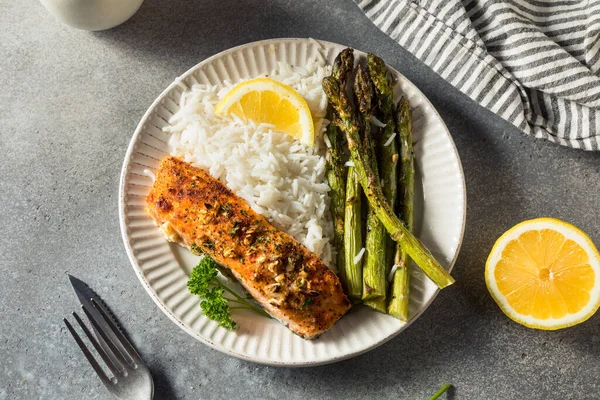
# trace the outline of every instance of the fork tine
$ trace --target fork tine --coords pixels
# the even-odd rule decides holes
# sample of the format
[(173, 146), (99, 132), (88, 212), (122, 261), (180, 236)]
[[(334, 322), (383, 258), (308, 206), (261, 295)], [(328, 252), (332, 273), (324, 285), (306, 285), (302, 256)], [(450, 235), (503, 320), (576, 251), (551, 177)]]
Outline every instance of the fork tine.
[(125, 350), (128, 351), (130, 357), (136, 362), (140, 364), (144, 364), (143, 360), (139, 355), (136, 350), (127, 339), (115, 325), (112, 320), (107, 314), (103, 307), (94, 299), (91, 299), (92, 303), (99, 312), (104, 320), (109, 326), (115, 335), (118, 339)]
[(124, 371), (124, 367), (120, 365), (118, 369), (115, 363), (99, 344), (98, 342), (78, 315), (78, 314), (74, 312), (72, 313), (81, 328), (84, 332), (102, 359), (108, 367), (115, 377)]
[(108, 336), (105, 331), (101, 328), (98, 322), (91, 314), (86, 307), (82, 305), (82, 309), (96, 330), (109, 347), (114, 355), (119, 361), (124, 368), (128, 368), (126, 367), (132, 364), (127, 360), (126, 361), (125, 355), (121, 353), (113, 342)]
[(112, 382), (106, 375), (93, 356), (87, 348), (77, 333), (67, 319), (63, 319), (63, 320), (69, 331), (77, 343), (79, 347), (105, 386), (110, 387), (112, 386)]

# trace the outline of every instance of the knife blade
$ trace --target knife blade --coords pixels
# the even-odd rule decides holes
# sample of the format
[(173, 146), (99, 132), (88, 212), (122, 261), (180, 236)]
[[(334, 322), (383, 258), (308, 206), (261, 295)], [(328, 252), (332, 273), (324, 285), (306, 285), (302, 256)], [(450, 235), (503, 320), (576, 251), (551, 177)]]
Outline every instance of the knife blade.
[[(99, 295), (95, 292), (84, 282), (70, 275), (68, 275), (71, 284), (80, 302), (88, 311), (93, 318), (97, 321), (99, 325), (111, 341), (120, 352), (126, 356), (127, 352), (122, 345), (110, 327), (105, 321), (97, 308), (93, 305), (92, 300), (95, 300), (104, 309), (114, 325), (123, 333), (118, 322), (117, 322), (109, 308), (106, 305)], [(112, 350), (97, 331), (93, 325), (92, 329), (99, 344), (105, 352), (112, 355)]]

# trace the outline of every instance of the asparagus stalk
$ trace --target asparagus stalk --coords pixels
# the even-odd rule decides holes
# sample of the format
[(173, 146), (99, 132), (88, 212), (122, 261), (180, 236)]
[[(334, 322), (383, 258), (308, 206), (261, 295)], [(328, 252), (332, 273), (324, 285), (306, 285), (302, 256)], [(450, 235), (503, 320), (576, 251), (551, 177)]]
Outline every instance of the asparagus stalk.
[[(337, 266), (343, 286), (347, 289), (347, 282), (345, 271), (345, 252), (343, 251), (344, 241), (344, 224), (346, 185), (346, 167), (344, 166), (343, 151), (343, 135), (339, 130), (335, 123), (329, 122), (326, 133), (330, 143), (326, 157), (328, 170), (327, 171), (327, 177), (330, 188), (330, 208), (332, 217), (334, 224), (334, 245), (337, 251)], [(333, 119), (333, 110), (330, 110), (329, 115), (330, 122)]]
[[(361, 211), (362, 207), (361, 200), (360, 185), (353, 167), (349, 167), (343, 206), (344, 213), (341, 220), (342, 226), (341, 234), (343, 235), (343, 252), (342, 245), (338, 245), (338, 265), (345, 288), (350, 298), (354, 300), (360, 300), (362, 295), (362, 282), (363, 264), (362, 259), (355, 263), (354, 261), (363, 246)], [(334, 62), (332, 70), (332, 79), (336, 80), (341, 90), (345, 91), (346, 86), (354, 65), (353, 49), (348, 48), (339, 53)], [(339, 118), (335, 116), (329, 126), (336, 131), (335, 141), (331, 141), (332, 137), (328, 136), (331, 142), (331, 149), (335, 149), (331, 154), (336, 153), (337, 159), (335, 163), (343, 168), (343, 136), (334, 120)], [(338, 226), (336, 220), (336, 237), (338, 234)], [(336, 205), (336, 209), (341, 206)]]
[[(333, 121), (336, 117), (333, 108), (329, 107), (327, 115), (330, 122), (325, 133), (329, 141), (329, 146), (326, 158), (328, 168), (327, 177), (330, 188), (330, 208), (334, 225), (334, 245), (337, 251), (336, 263), (344, 290), (348, 290), (344, 244), (344, 223), (346, 196), (346, 168), (344, 165), (344, 135)], [(352, 64), (348, 64), (347, 49), (337, 56), (334, 62), (332, 70), (332, 74), (340, 83), (344, 87), (352, 70)]]
[[(393, 83), (388, 77), (387, 67), (382, 59), (372, 54), (368, 54), (367, 59), (367, 64), (368, 72), (373, 82), (375, 90), (375, 95), (378, 105), (378, 118), (386, 125), (382, 132), (378, 141), (379, 159), (379, 172), (382, 182), (382, 190), (389, 204), (393, 206), (397, 203), (398, 163), (398, 147), (395, 138), (395, 131), (393, 89)], [(394, 260), (394, 254), (396, 246), (393, 240), (389, 237), (386, 237), (386, 276), (388, 275)]]
[[(401, 212), (403, 220), (407, 229), (412, 232), (414, 221), (414, 158), (412, 140), (412, 117), (408, 101), (405, 99), (401, 99), (396, 114), (396, 120), (401, 146), (401, 178), (403, 191), (401, 195)], [(397, 268), (392, 281), (390, 301), (388, 307), (388, 313), (393, 316), (403, 321), (408, 321), (408, 310), (410, 283), (410, 259), (407, 251), (398, 245), (396, 251), (394, 262)]]
[[(396, 204), (397, 190), (397, 169), (398, 151), (396, 142), (394, 136), (395, 125), (392, 111), (394, 107), (393, 98), (393, 84), (388, 77), (386, 66), (382, 59), (370, 53), (367, 57), (367, 64), (368, 72), (373, 82), (375, 90), (375, 95), (378, 105), (377, 110), (379, 119), (386, 125), (381, 134), (378, 141), (379, 167), (379, 173), (382, 184), (382, 190), (387, 201), (392, 205)], [(387, 278), (394, 260), (394, 254), (396, 246), (393, 240), (386, 234), (382, 240), (384, 248), (384, 267), (381, 272), (384, 277), (387, 294)], [(384, 312), (387, 311), (387, 300), (383, 297), (373, 301), (372, 307)]]
[[(386, 231), (372, 208), (369, 208), (367, 218), (367, 226), (365, 243), (366, 253), (363, 268), (363, 292), (362, 296), (365, 305), (378, 309), (385, 313), (385, 300), (378, 302), (372, 302), (376, 299), (385, 299), (386, 292), (385, 255), (385, 249)], [(375, 149), (371, 134), (371, 120), (373, 108), (372, 103), (373, 95), (372, 84), (366, 71), (359, 64), (354, 84), (354, 89), (359, 111), (362, 117), (363, 127), (363, 145), (365, 149), (369, 165), (373, 172), (375, 179), (379, 179)]]
[(330, 102), (338, 114), (340, 126), (346, 135), (349, 150), (361, 185), (370, 204), (394, 241), (398, 243), (405, 248), (408, 254), (432, 281), (441, 288), (447, 287), (455, 281), (449, 274), (435, 259), (429, 250), (424, 247), (422, 243), (407, 230), (403, 223), (396, 215), (392, 207), (386, 200), (380, 185), (368, 164), (364, 148), (360, 142), (359, 126), (358, 119), (351, 106), (345, 93), (341, 88), (335, 77), (331, 76), (323, 79), (323, 88)]
[(348, 296), (355, 301), (360, 300), (362, 296), (363, 263), (362, 258), (355, 263), (355, 259), (362, 248), (363, 244), (362, 232), (361, 209), (361, 199), (360, 184), (354, 167), (349, 167), (348, 171), (345, 204), (344, 233), (344, 251), (345, 255), (344, 274), (346, 281)]

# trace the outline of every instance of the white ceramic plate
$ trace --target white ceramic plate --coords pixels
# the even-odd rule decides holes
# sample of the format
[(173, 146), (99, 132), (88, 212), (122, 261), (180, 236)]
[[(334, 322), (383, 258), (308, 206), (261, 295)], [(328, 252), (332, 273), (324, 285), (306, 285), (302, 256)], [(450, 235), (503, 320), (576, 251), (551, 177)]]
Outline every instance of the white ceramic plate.
[[(331, 330), (316, 340), (306, 341), (293, 334), (280, 323), (249, 312), (234, 313), (239, 328), (231, 333), (201, 315), (198, 298), (189, 294), (186, 287), (187, 278), (197, 259), (186, 250), (168, 243), (145, 213), (145, 198), (153, 181), (143, 171), (155, 171), (161, 159), (168, 154), (168, 135), (161, 130), (177, 110), (182, 88), (197, 82), (218, 85), (225, 79), (233, 82), (271, 72), (279, 61), (301, 66), (310, 59), (323, 56), (329, 64), (345, 46), (311, 39), (273, 39), (240, 46), (220, 53), (198, 64), (173, 82), (154, 102), (143, 117), (135, 131), (125, 158), (120, 185), (120, 223), (126, 250), (136, 273), (146, 290), (162, 311), (193, 337), (224, 353), (263, 364), (297, 366), (325, 364), (358, 355), (387, 341), (402, 331), (426, 309), (437, 294), (437, 287), (417, 268), (412, 269), (410, 308), (411, 321), (404, 323), (361, 306), (349, 313)], [(414, 133), (417, 173), (416, 233), (442, 264), (450, 270), (457, 257), (464, 231), (466, 204), (464, 179), (458, 154), (448, 130), (432, 105), (416, 87), (398, 72), (392, 71), (397, 81), (395, 94), (407, 96), (414, 110)], [(357, 51), (357, 58), (365, 56)]]

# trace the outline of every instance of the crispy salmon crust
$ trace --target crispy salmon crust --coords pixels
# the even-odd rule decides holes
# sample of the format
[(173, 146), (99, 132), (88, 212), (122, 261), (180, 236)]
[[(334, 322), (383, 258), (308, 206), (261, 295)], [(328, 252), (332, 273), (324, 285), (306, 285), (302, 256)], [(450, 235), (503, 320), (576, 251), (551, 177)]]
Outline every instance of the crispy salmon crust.
[(275, 228), (262, 216), (253, 211), (248, 204), (211, 175), (175, 157), (167, 156), (162, 160), (157, 173), (155, 182), (146, 199), (148, 215), (153, 219), (170, 240), (178, 242), (194, 251), (201, 250), (229, 269), (241, 284), (268, 313), (286, 325), (293, 332), (306, 339), (315, 338), (332, 327), (351, 308), (351, 303), (343, 291), (339, 278), (315, 255), (287, 234)]

